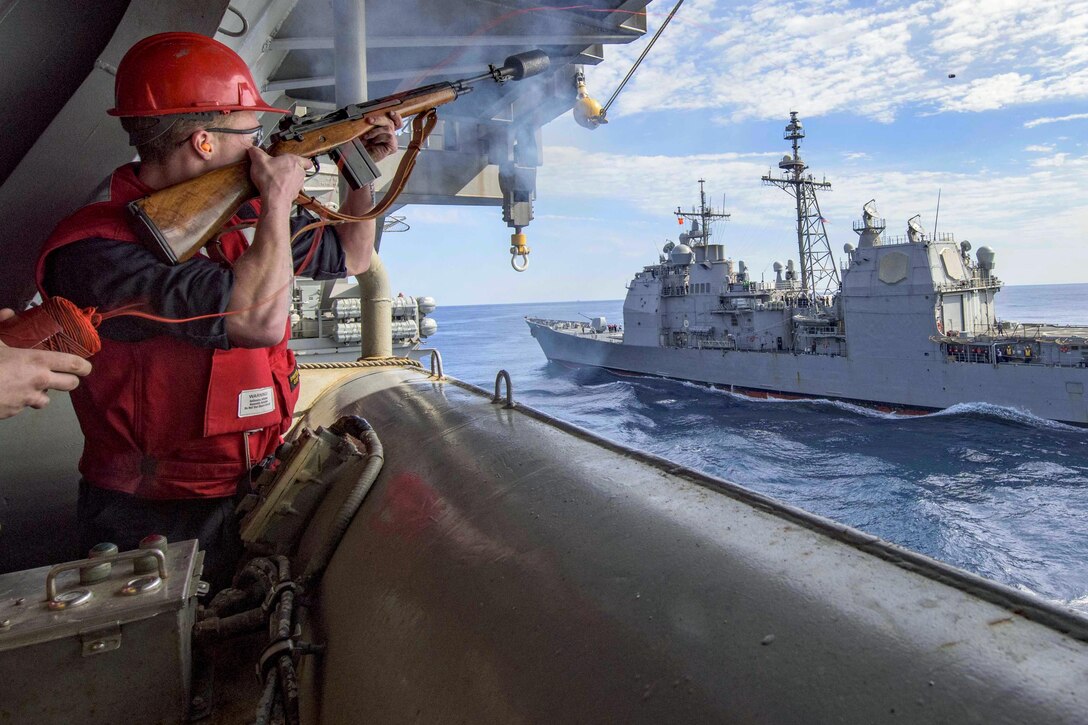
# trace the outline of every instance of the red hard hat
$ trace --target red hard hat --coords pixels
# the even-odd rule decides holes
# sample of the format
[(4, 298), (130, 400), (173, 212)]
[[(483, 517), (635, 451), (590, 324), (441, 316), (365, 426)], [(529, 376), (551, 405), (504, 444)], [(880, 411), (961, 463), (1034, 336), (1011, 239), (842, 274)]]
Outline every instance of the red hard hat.
[(107, 112), (114, 116), (138, 117), (214, 111), (288, 112), (268, 105), (261, 97), (249, 69), (241, 58), (229, 47), (209, 37), (189, 32), (168, 32), (150, 36), (136, 43), (123, 57), (118, 67), (115, 86), (116, 106)]

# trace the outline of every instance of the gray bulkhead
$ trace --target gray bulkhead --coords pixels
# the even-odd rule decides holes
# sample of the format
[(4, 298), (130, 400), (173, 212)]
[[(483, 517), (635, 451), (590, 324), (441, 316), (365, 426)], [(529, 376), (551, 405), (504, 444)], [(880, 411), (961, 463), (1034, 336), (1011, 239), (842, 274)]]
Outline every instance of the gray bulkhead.
[(996, 328), (994, 296), (1001, 283), (972, 262), (965, 251), (949, 237), (938, 240), (905, 241), (889, 244), (863, 245), (848, 254), (849, 267), (844, 271), (841, 294), (846, 328), (851, 340), (866, 343), (850, 345), (850, 357), (874, 359), (932, 357), (940, 354), (940, 345), (933, 337), (944, 332), (968, 337), (993, 333)]
[(624, 344), (642, 346), (658, 346), (660, 321), (659, 314), (662, 284), (662, 279), (658, 276), (656, 267), (649, 267), (637, 274), (629, 286), (623, 309), (624, 321)]
[(928, 356), (937, 357), (939, 346), (928, 339), (937, 332), (935, 314), (937, 299), (929, 244), (902, 244), (858, 248), (850, 255), (848, 268), (843, 275), (841, 297), (848, 340), (865, 342), (849, 345), (848, 353), (852, 358), (880, 361)]

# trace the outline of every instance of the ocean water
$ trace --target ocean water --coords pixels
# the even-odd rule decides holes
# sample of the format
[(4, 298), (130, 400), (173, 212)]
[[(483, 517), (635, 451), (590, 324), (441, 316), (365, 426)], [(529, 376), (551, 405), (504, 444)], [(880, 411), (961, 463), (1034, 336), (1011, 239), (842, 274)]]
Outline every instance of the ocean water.
[[(430, 342), (441, 351), (446, 373), (491, 390), (498, 369), (510, 371), (517, 400), (617, 442), (640, 448), (715, 475), (997, 581), (1088, 613), (1088, 431), (987, 404), (965, 404), (926, 416), (896, 416), (833, 401), (791, 401), (755, 400), (696, 384), (573, 367), (547, 361), (522, 318), (579, 319), (600, 315), (622, 323), (622, 301), (609, 301), (441, 307), (434, 314), (440, 330)], [(1024, 322), (1088, 323), (1088, 284), (1006, 287), (996, 298), (999, 318)]]

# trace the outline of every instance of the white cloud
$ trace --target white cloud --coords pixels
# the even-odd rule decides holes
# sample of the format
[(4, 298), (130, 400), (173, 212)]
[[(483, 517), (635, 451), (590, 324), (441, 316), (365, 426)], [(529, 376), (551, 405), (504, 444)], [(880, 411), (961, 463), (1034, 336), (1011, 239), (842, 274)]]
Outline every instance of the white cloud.
[[(1036, 102), (1053, 102), (1088, 98), (1088, 0), (1037, 0), (1030, 4), (1017, 0), (912, 0), (857, 6), (825, 0), (762, 0), (736, 7), (725, 0), (703, 0), (685, 4), (610, 111), (614, 117), (650, 109), (711, 110), (721, 122), (782, 117), (790, 110), (803, 109), (808, 117), (842, 111), (890, 123), (908, 107), (935, 112), (979, 112)], [(609, 62), (588, 70), (592, 90), (606, 98), (646, 43), (609, 49)], [(651, 7), (650, 33), (656, 29), (669, 7)]]
[(871, 158), (870, 154), (863, 152), (845, 152), (843, 155), (844, 159), (848, 161), (863, 160), (868, 160)]
[(1026, 147), (1023, 150), (1027, 152), (1048, 153), (1052, 151), (1056, 148), (1052, 145), (1030, 145)]
[[(843, 243), (854, 240), (850, 222), (860, 217), (862, 203), (875, 196), (880, 213), (889, 221), (888, 235), (903, 235), (908, 217), (921, 213), (927, 230), (932, 228), (939, 189), (941, 193), (939, 230), (997, 249), (1010, 283), (1079, 281), (1076, 270), (1088, 265), (1088, 254), (1081, 237), (1068, 230), (1088, 228), (1088, 203), (1081, 192), (1088, 159), (1062, 153), (1036, 160), (1030, 169), (1008, 176), (991, 172), (951, 173), (940, 171), (872, 171), (852, 165), (826, 169), (834, 191), (819, 195), (822, 214), (831, 221), (828, 228), (833, 253), (838, 255)], [(545, 197), (624, 205), (613, 212), (631, 220), (636, 231), (608, 243), (642, 249), (657, 236), (674, 233), (670, 213), (679, 202), (698, 198), (694, 178), (707, 178), (706, 191), (716, 207), (723, 205), (733, 215), (723, 232), (729, 255), (749, 260), (755, 269), (776, 259), (795, 257), (792, 202), (782, 191), (762, 186), (759, 180), (768, 168), (752, 159), (726, 154), (679, 156), (591, 153), (568, 147), (549, 148), (553, 163), (541, 168), (540, 191)]]
[(1041, 125), (1067, 121), (1088, 119), (1088, 113), (1081, 113), (1079, 114), (1072, 114), (1059, 117), (1041, 117), (1024, 123), (1024, 128), (1033, 128)]
[(1058, 153), (1051, 156), (1037, 159), (1033, 161), (1031, 165), (1037, 168), (1060, 167), (1065, 166), (1069, 155), (1068, 153)]

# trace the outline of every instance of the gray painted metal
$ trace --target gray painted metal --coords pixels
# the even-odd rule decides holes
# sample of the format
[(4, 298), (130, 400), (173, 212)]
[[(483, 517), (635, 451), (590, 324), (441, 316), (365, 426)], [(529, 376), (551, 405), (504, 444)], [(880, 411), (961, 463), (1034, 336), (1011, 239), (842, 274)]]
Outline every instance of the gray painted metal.
[(333, 12), (335, 87), (335, 102), (339, 108), (354, 103), (362, 103), (369, 99), (368, 87), (366, 26), (366, 13), (365, 4), (352, 0), (333, 0)]
[[(589, 35), (544, 34), (540, 35), (510, 35), (492, 34), (472, 36), (458, 35), (437, 35), (425, 37), (384, 35), (367, 39), (367, 45), (371, 48), (436, 47), (481, 46), (509, 46), (522, 47), (526, 45), (538, 46), (575, 45), (587, 46), (602, 43), (625, 43), (642, 36), (643, 30), (635, 32), (619, 33), (600, 33)], [(293, 37), (271, 40), (268, 48), (275, 50), (312, 50), (333, 48), (334, 39), (330, 37)]]
[(118, 562), (105, 580), (91, 585), (80, 584), (75, 570), (59, 577), (61, 596), (84, 588), (93, 594), (87, 603), (57, 612), (48, 608), (42, 599), (49, 567), (0, 576), (0, 721), (10, 723), (58, 724), (79, 723), (110, 725), (121, 722), (180, 723), (188, 706), (191, 661), (189, 633), (195, 620), (197, 587), (203, 555), (197, 551), (197, 541), (173, 542), (165, 553), (164, 566), (168, 575), (156, 590), (128, 595), (119, 593), (135, 575), (132, 561)]
[(486, 391), (435, 382), (413, 371), (389, 371), (353, 377), (323, 396), (303, 421), (310, 428), (348, 414), (364, 414), (386, 445), (386, 465), (330, 565), (312, 624), (328, 652), (319, 660), (307, 660), (307, 705), (325, 722), (600, 722), (1081, 723), (1088, 708), (1088, 621), (1035, 599), (708, 476), (604, 441), (526, 409), (492, 404)]
[(373, 252), (370, 265), (366, 272), (358, 276), (360, 298), (362, 302), (362, 334), (361, 357), (388, 357), (392, 355), (392, 308), (391, 289), (387, 273), (378, 253)]
[(67, 393), (52, 391), (50, 405), (41, 410), (28, 410), (10, 419), (0, 420), (0, 554), (0, 573), (16, 571), (78, 558), (87, 552), (78, 552), (75, 531), (76, 496), (79, 477), (77, 466), (82, 449), (83, 439)]

